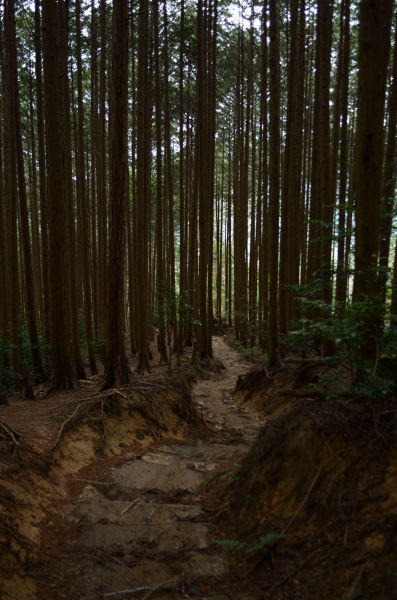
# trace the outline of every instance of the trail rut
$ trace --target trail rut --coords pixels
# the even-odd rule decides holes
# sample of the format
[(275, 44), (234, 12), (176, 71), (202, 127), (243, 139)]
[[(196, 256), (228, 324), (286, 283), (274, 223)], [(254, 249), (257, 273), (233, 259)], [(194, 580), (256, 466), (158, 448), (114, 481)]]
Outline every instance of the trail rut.
[(211, 431), (207, 440), (194, 439), (180, 444), (158, 447), (154, 443), (147, 454), (127, 456), (125, 461), (105, 474), (106, 482), (101, 485), (86, 484), (79, 498), (62, 503), (58, 508), (65, 526), (76, 525), (76, 537), (62, 561), (62, 573), (67, 574), (70, 599), (89, 600), (99, 598), (155, 598), (159, 600), (197, 597), (224, 600), (231, 598), (247, 600), (255, 597), (250, 593), (237, 593), (230, 595), (225, 578), (230, 570), (227, 560), (212, 541), (213, 524), (210, 518), (214, 515), (203, 506), (202, 483), (211, 471), (221, 470), (232, 461), (237, 462), (247, 451), (261, 424), (260, 417), (248, 412), (233, 402), (232, 393), (238, 376), (243, 374), (250, 368), (240, 357), (238, 353), (226, 345), (221, 338), (213, 338), (214, 353), (226, 367), (220, 374), (210, 374), (208, 380), (202, 380), (194, 387), (194, 397), (198, 407)]

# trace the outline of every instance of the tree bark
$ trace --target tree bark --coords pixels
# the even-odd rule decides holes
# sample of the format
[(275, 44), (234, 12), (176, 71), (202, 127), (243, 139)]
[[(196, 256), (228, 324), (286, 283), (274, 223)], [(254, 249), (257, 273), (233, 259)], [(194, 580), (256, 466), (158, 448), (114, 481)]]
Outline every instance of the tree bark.
[(364, 341), (358, 352), (358, 359), (375, 359), (380, 323), (373, 305), (373, 296), (377, 290), (377, 261), (379, 253), (380, 209), (382, 181), (383, 127), (387, 66), (389, 57), (391, 20), (393, 4), (392, 0), (380, 0), (375, 3), (368, 0), (363, 0), (360, 5), (360, 14), (358, 61), (359, 72), (358, 83), (358, 103), (355, 182), (356, 192), (356, 250), (355, 261), (354, 298), (356, 302), (369, 300), (370, 304), (365, 316), (364, 331)]
[(51, 380), (50, 389), (67, 389), (80, 387), (73, 366), (68, 345), (67, 328), (68, 322), (65, 301), (66, 293), (65, 289), (66, 281), (64, 275), (66, 271), (66, 241), (64, 232), (65, 212), (62, 189), (62, 146), (58, 141), (62, 139), (61, 118), (61, 102), (60, 67), (59, 63), (60, 47), (58, 21), (59, 16), (58, 3), (54, 0), (43, 0), (43, 24), (44, 92), (46, 116), (46, 134), (48, 154), (47, 171), (48, 184), (50, 269), (49, 289), (50, 295), (50, 322), (51, 348), (53, 372)]
[(270, 254), (269, 259), (270, 282), (269, 291), (269, 341), (270, 363), (277, 366), (281, 364), (279, 349), (278, 332), (278, 277), (279, 201), (280, 171), (280, 93), (279, 60), (279, 33), (277, 0), (270, 0), (270, 105), (270, 158), (269, 221)]
[(346, 204), (346, 198), (348, 167), (348, 99), (350, 52), (350, 0), (344, 0), (344, 11), (343, 15), (344, 21), (343, 34), (344, 38), (343, 47), (342, 73), (341, 88), (341, 115), (342, 119), (341, 130), (340, 165), (339, 198), (338, 241), (337, 277), (336, 282), (336, 302), (340, 303), (341, 307), (346, 303), (346, 274), (344, 269), (345, 255), (345, 244)]
[(159, 320), (159, 342), (158, 347), (160, 355), (160, 362), (168, 362), (168, 358), (166, 346), (165, 333), (164, 297), (165, 287), (164, 268), (162, 246), (163, 248), (163, 200), (162, 177), (162, 167), (161, 104), (160, 75), (160, 63), (159, 59), (160, 55), (159, 44), (159, 0), (154, 0), (153, 5), (154, 33), (154, 51), (155, 73), (155, 93), (156, 149), (156, 241), (157, 255), (156, 278), (157, 301)]
[[(388, 102), (388, 128), (386, 150), (384, 165), (383, 184), (383, 190), (381, 204), (380, 235), (379, 270), (379, 293), (382, 304), (385, 304), (386, 298), (386, 286), (388, 279), (388, 270), (393, 213), (395, 186), (395, 160), (397, 111), (397, 38), (395, 34), (394, 52), (393, 55), (393, 70)], [(397, 34), (397, 26), (395, 31)]]
[[(13, 374), (20, 374), (19, 357), (19, 342), (18, 338), (19, 326), (20, 297), (18, 251), (18, 217), (16, 156), (15, 131), (16, 127), (14, 106), (15, 98), (15, 83), (11, 60), (7, 60), (5, 77), (7, 98), (7, 114), (6, 145), (7, 151), (5, 164), (9, 211), (9, 225), (11, 284), (11, 318), (13, 353)], [(12, 1), (8, 0), (5, 4), (4, 14), (5, 28), (5, 40), (6, 56), (12, 56), (13, 48), (13, 8)], [(17, 388), (20, 388), (20, 380), (16, 379), (15, 383)]]
[(36, 86), (37, 118), (38, 154), (39, 164), (39, 195), (40, 199), (41, 235), (42, 268), (43, 286), (43, 308), (44, 312), (43, 317), (45, 336), (46, 341), (50, 341), (49, 322), (49, 260), (48, 237), (48, 211), (47, 190), (45, 162), (44, 112), (42, 70), (41, 41), (40, 10), (40, 0), (35, 0), (35, 15), (34, 19), (35, 23), (35, 82)]
[(14, 80), (14, 84), (13, 88), (14, 94), (13, 105), (14, 115), (18, 178), (20, 212), (22, 236), (24, 263), (24, 269), (26, 292), (26, 298), (29, 334), (33, 366), (35, 376), (39, 379), (43, 379), (44, 372), (38, 340), (36, 300), (37, 293), (33, 271), (30, 237), (24, 159), (22, 141), (19, 88), (17, 67), (16, 46), (15, 16), (13, 0), (9, 0), (10, 19), (12, 28), (11, 37), (12, 50), (9, 58), (11, 65), (11, 76)]
[(148, 333), (147, 319), (148, 313), (147, 307), (148, 297), (148, 221), (150, 190), (149, 191), (150, 169), (150, 125), (149, 121), (150, 111), (149, 82), (149, 27), (148, 0), (140, 0), (139, 8), (138, 41), (138, 127), (137, 152), (138, 156), (137, 191), (137, 239), (137, 314), (139, 333), (138, 339), (139, 349), (139, 371), (146, 372), (150, 370), (147, 341)]
[(124, 344), (124, 282), (126, 198), (127, 168), (127, 111), (128, 69), (128, 0), (114, 0), (113, 9), (113, 72), (112, 76), (113, 114), (111, 132), (111, 219), (109, 255), (107, 312), (106, 323), (107, 327), (106, 342), (106, 377), (103, 389), (108, 389), (129, 383), (128, 368)]
[(80, 214), (82, 234), (81, 255), (82, 272), (83, 276), (84, 304), (84, 321), (90, 368), (92, 375), (98, 372), (94, 355), (93, 346), (92, 313), (92, 304), (90, 279), (89, 240), (88, 214), (85, 172), (84, 137), (84, 118), (83, 101), (82, 78), (81, 41), (81, 35), (80, 0), (76, 0), (76, 43), (77, 65), (78, 112), (78, 144), (77, 167), (77, 181), (78, 199), (80, 206)]

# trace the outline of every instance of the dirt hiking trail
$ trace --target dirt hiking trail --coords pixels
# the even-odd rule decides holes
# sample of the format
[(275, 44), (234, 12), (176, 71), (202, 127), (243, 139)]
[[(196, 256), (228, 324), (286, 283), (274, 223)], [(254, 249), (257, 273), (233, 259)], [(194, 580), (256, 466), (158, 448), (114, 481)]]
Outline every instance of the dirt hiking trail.
[[(140, 600), (154, 599), (209, 598), (216, 600), (249, 600), (262, 597), (251, 592), (232, 592), (228, 583), (229, 564), (225, 555), (213, 541), (214, 524), (217, 508), (206, 508), (203, 494), (205, 483), (219, 472), (233, 467), (248, 450), (261, 425), (260, 417), (233, 403), (232, 396), (238, 376), (246, 373), (249, 367), (235, 350), (226, 345), (222, 339), (215, 337), (213, 341), (214, 354), (225, 366), (220, 373), (212, 373), (195, 385), (193, 393), (196, 404), (210, 430), (206, 436), (160, 447), (154, 439), (144, 453), (124, 454), (121, 463), (101, 475), (102, 485), (87, 480), (78, 497), (61, 502), (57, 507), (60, 536), (53, 549), (57, 558), (52, 568), (59, 577), (59, 584), (52, 584), (53, 598), (88, 600), (100, 598), (119, 599), (136, 598)], [(62, 540), (62, 527), (66, 534)]]

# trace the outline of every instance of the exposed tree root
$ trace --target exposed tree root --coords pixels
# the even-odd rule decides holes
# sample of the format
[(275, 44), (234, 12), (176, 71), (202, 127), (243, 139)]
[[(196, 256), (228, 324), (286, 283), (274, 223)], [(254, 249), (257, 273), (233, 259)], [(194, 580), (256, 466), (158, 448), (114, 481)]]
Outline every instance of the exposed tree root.
[[(21, 563), (28, 564), (29, 560), (29, 554), (30, 552), (36, 544), (31, 540), (21, 534), (0, 516), (0, 530), (5, 538), (5, 542), (0, 542), (0, 559), (3, 552), (7, 551), (13, 555)], [(25, 553), (25, 560), (22, 562), (21, 555), (22, 549)], [(17, 547), (15, 550), (15, 544)]]

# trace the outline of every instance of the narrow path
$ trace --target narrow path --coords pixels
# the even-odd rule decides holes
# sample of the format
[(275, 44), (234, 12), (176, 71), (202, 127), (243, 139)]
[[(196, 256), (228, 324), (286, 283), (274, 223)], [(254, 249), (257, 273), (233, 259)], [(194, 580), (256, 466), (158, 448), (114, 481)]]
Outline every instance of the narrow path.
[[(82, 551), (66, 559), (65, 571), (75, 583), (75, 590), (69, 598), (90, 600), (95, 598), (155, 598), (159, 600), (195, 597), (203, 598), (207, 597), (200, 587), (203, 581), (227, 575), (228, 565), (218, 547), (211, 542), (213, 526), (209, 520), (210, 513), (202, 508), (202, 484), (209, 471), (222, 469), (232, 461), (239, 462), (262, 423), (258, 417), (247, 412), (233, 403), (232, 394), (237, 378), (250, 368), (236, 352), (226, 345), (221, 338), (214, 338), (214, 353), (226, 367), (220, 374), (210, 374), (209, 380), (202, 380), (195, 386), (194, 397), (212, 432), (208, 441), (194, 440), (190, 443), (153, 449), (139, 460), (133, 457), (108, 473), (106, 479), (116, 482), (117, 486), (97, 486), (90, 498), (84, 492), (81, 497), (62, 506), (64, 523), (78, 525), (76, 545)], [(252, 595), (230, 595), (225, 588), (215, 595), (216, 587), (215, 582), (210, 597), (216, 600), (226, 600), (231, 597), (241, 600), (252, 599)], [(152, 588), (163, 585), (156, 592)]]

